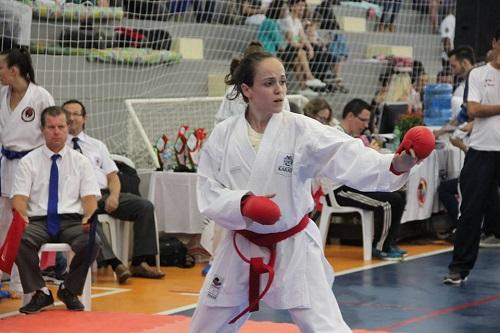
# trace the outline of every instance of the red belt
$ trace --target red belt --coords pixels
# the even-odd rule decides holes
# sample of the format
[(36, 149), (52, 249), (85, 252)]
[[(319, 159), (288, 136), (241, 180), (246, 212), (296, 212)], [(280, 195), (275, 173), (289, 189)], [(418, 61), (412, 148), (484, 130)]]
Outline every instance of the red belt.
[[(259, 307), (259, 302), (268, 291), (274, 278), (274, 268), (276, 256), (276, 244), (281, 241), (290, 237), (305, 229), (309, 222), (309, 218), (306, 214), (297, 225), (285, 231), (276, 233), (265, 234), (261, 234), (245, 230), (239, 230), (234, 232), (233, 239), (233, 244), (236, 251), (242, 260), (250, 264), (249, 281), (249, 306), (229, 322), (230, 324), (234, 323), (246, 313), (251, 312), (258, 311)], [(241, 235), (254, 244), (259, 246), (268, 248), (270, 252), (270, 257), (269, 262), (265, 264), (262, 257), (253, 257), (249, 259), (244, 256), (238, 248), (236, 242), (236, 234)], [(260, 274), (270, 273), (267, 284), (263, 291), (259, 295), (260, 287)]]

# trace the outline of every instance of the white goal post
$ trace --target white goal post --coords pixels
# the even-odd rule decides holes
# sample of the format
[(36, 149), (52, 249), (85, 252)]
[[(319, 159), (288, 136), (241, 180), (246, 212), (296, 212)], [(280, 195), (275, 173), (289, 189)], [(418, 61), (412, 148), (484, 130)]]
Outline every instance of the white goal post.
[[(196, 128), (204, 128), (209, 135), (215, 125), (215, 116), (224, 97), (204, 97), (125, 99), (124, 100), (128, 112), (127, 131), (127, 137), (124, 154), (136, 164), (136, 169), (156, 169), (160, 167), (156, 152), (152, 146), (162, 134), (167, 134), (169, 142), (173, 143), (177, 136), (177, 132), (180, 125), (188, 125), (190, 131)], [(307, 103), (308, 99), (300, 95), (287, 95), (288, 99), (296, 104), (301, 108)]]

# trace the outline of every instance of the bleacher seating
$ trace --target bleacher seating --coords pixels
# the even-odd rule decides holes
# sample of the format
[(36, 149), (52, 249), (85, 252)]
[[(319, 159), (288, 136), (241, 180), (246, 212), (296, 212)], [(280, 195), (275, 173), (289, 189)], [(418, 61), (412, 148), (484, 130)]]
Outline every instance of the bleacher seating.
[[(148, 29), (164, 29), (170, 33), (175, 49), (177, 39), (182, 50), (183, 41), (197, 40), (198, 50), (196, 57), (186, 57), (176, 65), (135, 66), (88, 62), (84, 56), (33, 55), (33, 60), (37, 75), (37, 81), (50, 91), (58, 102), (78, 96), (93, 112), (99, 113), (99, 117), (91, 117), (89, 127), (91, 133), (103, 139), (112, 149), (115, 131), (123, 130), (120, 125), (114, 126), (122, 116), (124, 98), (212, 96), (223, 91), (222, 86), (213, 84), (214, 73), (221, 78), (228, 72), (230, 60), (245, 49), (247, 44), (256, 37), (257, 26), (198, 23), (188, 19), (157, 21), (129, 18), (125, 15), (122, 19), (111, 20), (97, 19), (92, 20), (93, 26), (111, 29), (119, 26)], [(411, 9), (411, 1), (406, 0), (395, 22), (396, 32), (375, 32), (376, 18), (368, 17), (366, 9), (339, 5), (334, 6), (335, 15), (348, 31), (343, 31), (349, 50), (349, 57), (343, 67), (344, 85), (350, 90), (349, 94), (325, 94), (325, 98), (332, 104), (335, 114), (339, 114), (347, 101), (355, 96), (370, 101), (379, 85), (378, 77), (385, 70), (386, 62), (372, 59), (402, 50), (408, 56), (410, 49), (414, 59), (421, 60), (428, 74), (435, 75), (441, 68), (440, 57), (441, 49), (439, 36), (431, 33), (427, 18)], [(81, 24), (75, 20), (64, 21), (64, 25), (34, 17), (32, 24), (31, 39), (56, 42), (63, 28), (77, 28)], [(388, 45), (379, 52), (373, 52), (373, 45)], [(294, 90), (293, 74), (289, 87)], [(108, 126), (92, 126), (107, 122)], [(200, 50), (202, 41), (202, 57)]]

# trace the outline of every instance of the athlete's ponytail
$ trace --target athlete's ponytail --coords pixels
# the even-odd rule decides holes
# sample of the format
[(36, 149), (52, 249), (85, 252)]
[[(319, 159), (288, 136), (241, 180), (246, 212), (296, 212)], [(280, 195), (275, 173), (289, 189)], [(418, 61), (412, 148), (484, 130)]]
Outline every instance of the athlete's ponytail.
[(13, 66), (17, 66), (19, 68), (20, 74), (26, 81), (36, 84), (35, 79), (35, 75), (30, 54), (27, 47), (22, 46), (20, 47), (15, 47), (1, 52), (0, 55), (5, 56), (5, 59), (9, 68)]

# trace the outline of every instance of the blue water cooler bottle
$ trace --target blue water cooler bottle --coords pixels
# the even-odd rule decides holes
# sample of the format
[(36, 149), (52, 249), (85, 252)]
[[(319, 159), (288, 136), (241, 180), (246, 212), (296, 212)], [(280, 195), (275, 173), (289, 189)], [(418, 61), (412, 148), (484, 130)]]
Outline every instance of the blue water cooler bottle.
[(427, 84), (424, 89), (424, 124), (427, 126), (443, 126), (450, 120), (452, 113), (451, 101), (452, 97), (452, 86), (449, 84)]

